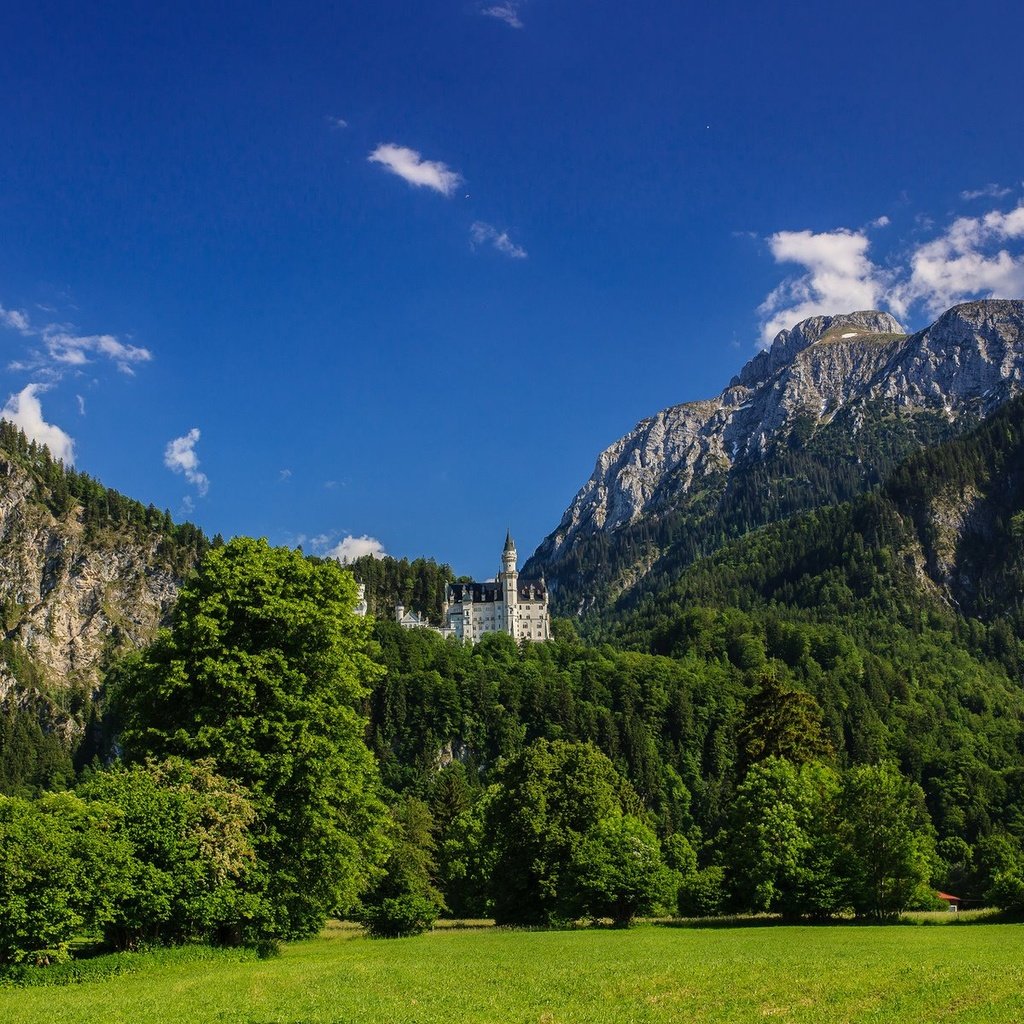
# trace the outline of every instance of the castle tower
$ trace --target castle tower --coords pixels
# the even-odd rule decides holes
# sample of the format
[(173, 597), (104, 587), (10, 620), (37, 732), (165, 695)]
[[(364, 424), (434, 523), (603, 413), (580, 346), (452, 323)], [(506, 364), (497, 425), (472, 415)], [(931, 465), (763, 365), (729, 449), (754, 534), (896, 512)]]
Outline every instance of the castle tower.
[(502, 571), (498, 574), (504, 599), (505, 629), (508, 635), (518, 639), (516, 608), (518, 597), (517, 551), (509, 530), (506, 537), (502, 555)]

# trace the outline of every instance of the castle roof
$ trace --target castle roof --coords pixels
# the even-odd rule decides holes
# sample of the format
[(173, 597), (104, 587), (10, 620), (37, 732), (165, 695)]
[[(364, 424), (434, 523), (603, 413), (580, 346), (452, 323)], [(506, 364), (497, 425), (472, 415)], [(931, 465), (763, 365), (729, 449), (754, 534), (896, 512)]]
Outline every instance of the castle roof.
[[(493, 603), (505, 600), (501, 584), (494, 581), (480, 583), (475, 582), (465, 583), (453, 583), (448, 586), (448, 603), (453, 604), (470, 600), (474, 603)], [(517, 594), (521, 600), (540, 600), (547, 596), (546, 583), (542, 580), (530, 580), (518, 579)]]
[(503, 550), (505, 552), (515, 551), (515, 544), (511, 536), (510, 530), (511, 529), (507, 530), (507, 534)]

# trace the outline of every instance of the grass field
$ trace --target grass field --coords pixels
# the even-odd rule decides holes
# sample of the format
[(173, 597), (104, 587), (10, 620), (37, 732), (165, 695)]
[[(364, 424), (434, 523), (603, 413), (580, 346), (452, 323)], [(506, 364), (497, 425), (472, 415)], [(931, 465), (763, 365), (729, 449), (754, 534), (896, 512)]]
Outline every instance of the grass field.
[(242, 962), (226, 958), (200, 963), (145, 964), (134, 974), (69, 986), (0, 990), (0, 1021), (22, 1024), (190, 1022), (247, 1022), (251, 1024), (312, 1024), (316, 1022), (374, 1022), (404, 1024), (487, 1022), (807, 1021), (820, 1022), (1024, 1021), (1024, 926), (988, 924), (965, 927), (747, 927), (694, 929), (647, 926), (628, 931), (519, 932), (445, 929), (413, 940), (371, 941), (350, 930), (334, 929), (318, 940), (289, 945), (279, 959)]

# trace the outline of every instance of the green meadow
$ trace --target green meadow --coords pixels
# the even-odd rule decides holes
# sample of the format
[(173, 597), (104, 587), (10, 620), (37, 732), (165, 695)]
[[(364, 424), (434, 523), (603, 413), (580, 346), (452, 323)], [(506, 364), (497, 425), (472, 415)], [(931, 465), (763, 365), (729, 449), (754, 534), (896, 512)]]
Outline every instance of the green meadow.
[(185, 1022), (246, 1022), (250, 1024), (493, 1022), (801, 1021), (824, 1022), (1019, 1021), (1024, 1018), (1024, 931), (1019, 924), (986, 924), (975, 926), (849, 926), (681, 928), (642, 926), (630, 931), (592, 930), (538, 932), (441, 929), (414, 939), (368, 940), (355, 930), (334, 927), (315, 940), (287, 945), (279, 959), (243, 961), (228, 952), (199, 963), (139, 956), (127, 974), (58, 987), (0, 988), (0, 1021), (33, 1024)]

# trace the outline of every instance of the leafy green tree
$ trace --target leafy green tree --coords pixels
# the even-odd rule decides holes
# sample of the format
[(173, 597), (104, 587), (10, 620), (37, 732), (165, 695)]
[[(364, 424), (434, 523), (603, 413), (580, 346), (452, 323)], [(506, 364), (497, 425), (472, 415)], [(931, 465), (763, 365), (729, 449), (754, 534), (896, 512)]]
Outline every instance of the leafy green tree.
[(361, 900), (360, 918), (373, 937), (399, 937), (419, 934), (431, 927), (445, 906), (443, 898), (434, 883), (436, 868), (433, 857), (432, 821), (428, 804), (415, 798), (409, 797), (402, 800), (392, 811), (394, 826), (391, 850), (380, 877)]
[(630, 814), (603, 818), (588, 830), (577, 850), (567, 880), (575, 889), (579, 915), (597, 918), (611, 918), (616, 927), (628, 927), (636, 916), (649, 913), (674, 901), (673, 874), (664, 863), (659, 842), (654, 832), (639, 819)]
[(169, 944), (193, 940), (236, 942), (249, 938), (266, 922), (270, 912), (259, 895), (260, 884), (250, 831), (256, 816), (244, 788), (215, 774), (213, 760), (190, 762), (174, 756), (163, 763), (149, 762), (95, 773), (79, 789), (80, 795), (118, 809), (120, 831), (131, 846), (132, 857), (124, 872), (126, 883), (105, 923), (106, 940), (115, 948), (128, 949), (151, 943)]
[(624, 802), (630, 798), (628, 788), (606, 756), (590, 744), (540, 739), (507, 762), (499, 772), (496, 790), (486, 807), (485, 842), (494, 855), (491, 885), (494, 915), (499, 924), (545, 924), (575, 916), (578, 906), (571, 876), (571, 864), (580, 862), (585, 835), (601, 820), (622, 815)]
[(891, 764), (856, 766), (844, 774), (840, 799), (842, 823), (842, 855), (853, 908), (858, 915), (884, 919), (899, 915), (922, 896), (926, 895), (934, 858), (934, 832), (920, 787), (906, 778)]
[(485, 839), (485, 825), (488, 805), (494, 794), (488, 791), (471, 806), (452, 819), (437, 847), (437, 858), (439, 882), (447, 907), (455, 918), (481, 918), (491, 914), (491, 881), (494, 865), (494, 852)]
[(726, 854), (734, 901), (742, 910), (779, 912), (790, 918), (804, 915), (825, 916), (839, 909), (842, 885), (836, 874), (837, 845), (834, 820), (834, 807), (839, 784), (834, 772), (821, 765), (795, 766), (787, 760), (771, 757), (753, 766), (736, 792), (731, 815), (731, 826)]
[(119, 828), (118, 811), (107, 804), (89, 803), (70, 793), (46, 795), (36, 801), (0, 797), (0, 963), (49, 964), (69, 959), (69, 943), (80, 931), (103, 926), (113, 918), (117, 902), (124, 896), (132, 850)]
[(178, 755), (190, 759), (213, 758), (220, 773), (247, 788), (257, 813), (255, 852), (266, 881), (265, 894), (273, 914), (267, 934), (285, 938), (314, 934), (329, 914), (352, 907), (384, 849), (386, 810), (378, 795), (379, 782), (375, 763), (363, 740), (365, 722), (360, 712), (370, 684), (380, 672), (366, 652), (370, 623), (353, 614), (357, 590), (352, 576), (333, 561), (309, 561), (298, 552), (268, 546), (267, 541), (238, 538), (209, 552), (181, 590), (171, 629), (162, 633), (150, 648), (124, 662), (115, 675), (116, 703), (123, 724), (122, 743), (129, 760)]
[(709, 917), (718, 915), (724, 912), (728, 896), (723, 866), (711, 865), (685, 878), (679, 888), (677, 900), (677, 907), (680, 915), (684, 917)]

